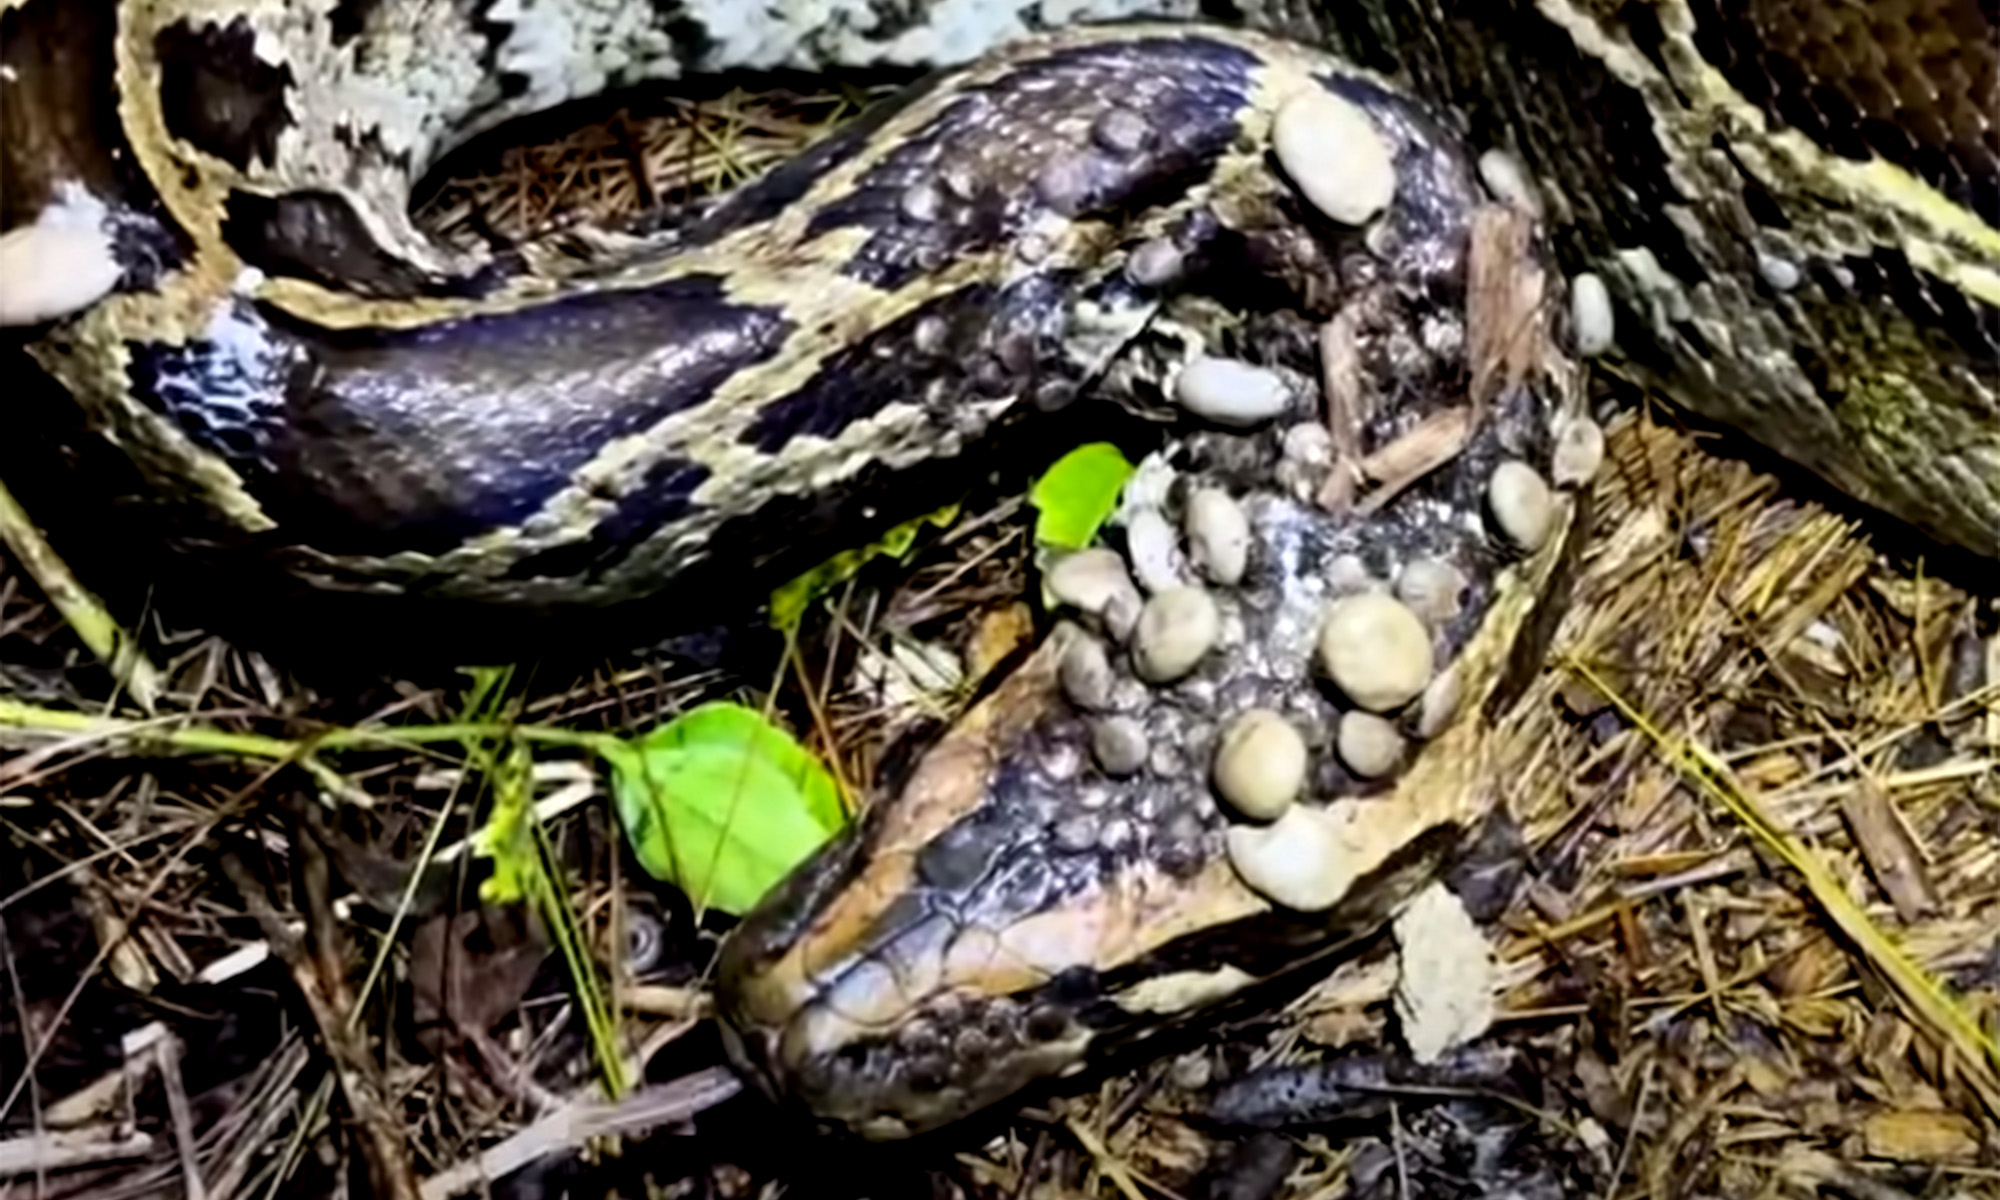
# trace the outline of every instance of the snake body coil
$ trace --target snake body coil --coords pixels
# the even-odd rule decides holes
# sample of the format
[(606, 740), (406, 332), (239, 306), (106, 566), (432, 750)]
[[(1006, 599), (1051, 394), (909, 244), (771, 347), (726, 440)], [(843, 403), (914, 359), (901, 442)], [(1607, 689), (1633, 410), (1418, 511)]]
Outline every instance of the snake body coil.
[[(34, 353), (173, 495), (316, 584), (527, 603), (601, 602), (657, 589), (721, 549), (753, 562), (773, 549), (762, 529), (839, 522), (897, 468), (954, 454), (1016, 398), (1063, 384), (1020, 377), (1017, 363), (1064, 340), (1070, 311), (1092, 287), (1106, 233), (1151, 206), (1158, 222), (1227, 126), (1226, 102), (1192, 84), (1287, 52), (1220, 34), (1181, 47), (1190, 87), (1176, 95), (1113, 95), (1151, 52), (1120, 50), (1121, 33), (994, 57), (942, 90), (935, 84), (672, 236), (619, 241), (581, 264), (543, 247), (497, 256), (448, 251), (418, 234), (406, 214), (411, 181), (446, 149), (513, 116), (617, 84), (731, 66), (960, 61), (1038, 20), (1034, 4), (997, 4), (983, 22), (934, 6), (842, 0), (808, 28), (670, 4), (427, 0), (249, 5), (231, 0), (7, 5), (6, 223), (18, 224), (81, 187), (110, 208), (123, 278), (113, 298), (39, 340)], [(1431, 0), (1372, 0), (1345, 19), (1287, 0), (1241, 4), (1241, 17), (1392, 66), (1465, 111), (1480, 137), (1515, 150), (1547, 206), (1566, 262), (1603, 273), (1619, 307), (1623, 367), (1746, 429), (1858, 495), (1979, 553), (2000, 554), (2000, 59), (1991, 16), (1972, 0), (1930, 0), (1872, 25), (1833, 5), (1735, 15), (1679, 0), (1602, 11), (1574, 0), (1464, 7)], [(954, 391), (950, 368), (980, 375), (980, 402), (940, 405), (917, 384), (873, 400), (862, 342)], [(1120, 100), (1162, 136), (1121, 159), (1079, 133)], [(1021, 99), (1004, 129), (991, 112)]]
[[(1503, 692), (1508, 646), (1535, 622), (1570, 516), (1557, 440), (1580, 427), (1554, 286), (1447, 126), (1382, 78), (1294, 41), (1200, 26), (1087, 27), (1016, 42), (941, 76), (663, 235), (604, 235), (576, 259), (547, 246), (468, 256), (422, 239), (405, 213), (411, 180), (445, 149), (512, 116), (609, 85), (721, 65), (969, 58), (1031, 4), (951, 39), (952, 5), (831, 4), (824, 26), (795, 36), (698, 5), (512, 0), (124, 0), (80, 7), (33, 0), (3, 6), (7, 99), (0, 145), (9, 226), (64, 205), (96, 206), (118, 259), (112, 295), (37, 332), (30, 352), (144, 468), (208, 522), (317, 585), (524, 606), (607, 605), (685, 587), (696, 571), (778, 558), (869, 509), (906, 507), (916, 471), (975, 456), (996, 430), (1091, 395), (1155, 410), (1198, 358), (1249, 358), (1283, 402), (1175, 434), (1150, 499), (1126, 516), (1127, 554), (1147, 588), (1072, 593), (1078, 619), (955, 728), (869, 821), (801, 871), (731, 939), (719, 984), (745, 1062), (821, 1116), (877, 1138), (924, 1131), (1226, 1000), (1371, 931), (1463, 848), (1491, 802), (1459, 714)], [(1789, 135), (1797, 105), (1730, 56), (1764, 36), (1762, 71), (1784, 62), (1771, 13), (1739, 20), (1697, 4), (1498, 4), (1523, 30), (1486, 38), (1480, 9), (1373, 2), (1342, 27), (1310, 5), (1245, 5), (1268, 25), (1379, 51), (1527, 152), (1570, 258), (1606, 270), (1636, 372), (1670, 382), (1845, 486), (1979, 552), (2000, 551), (2000, 417), (1994, 397), (2000, 235), (1972, 207), (1992, 194), (1993, 125), (1897, 176)], [(1303, 95), (1334, 104), (1381, 142), (1394, 195), (1347, 224), (1304, 202), (1313, 187), (1271, 161), (1277, 113)], [(1302, 727), (1297, 802), (1267, 828), (1216, 801), (1210, 764), (1247, 708)], [(1140, 532), (1217, 505), (1241, 505), (1248, 565), (1188, 585), (1173, 542), (1148, 558)], [(1320, 615), (1353, 598), (1411, 646), (1401, 692), (1344, 673), (1383, 639)], [(1558, 51), (1621, 89), (1596, 109), (1533, 83)], [(1185, 663), (1161, 649), (1173, 608), (1201, 635)], [(1323, 861), (1269, 864), (1270, 842), (1319, 845)], [(1638, 184), (1661, 184), (1645, 222), (1627, 220)], [(1609, 165), (1654, 149), (1659, 159), (1616, 179)], [(1812, 91), (1823, 117), (1843, 82)]]
[(264, 30), (244, 16), (205, 19), (142, 3), (123, 12), (117, 43), (126, 90), (131, 148), (161, 186), (155, 208), (119, 214), (139, 238), (162, 206), (174, 221), (151, 238), (163, 261), (156, 278), (53, 330), (35, 353), (147, 463), (315, 582), (531, 605), (617, 602), (668, 588), (715, 556), (752, 561), (850, 513), (849, 496), (881, 499), (885, 474), (959, 453), (1023, 401), (1058, 408), (1103, 370), (1168, 290), (1133, 283), (1122, 251), (1153, 233), (1177, 236), (1191, 257), (1222, 231), (1192, 221), (1245, 146), (1241, 116), (1261, 90), (1295, 85), (1308, 60), (1255, 36), (1175, 31), (1075, 33), (1012, 51), (912, 94), (672, 232), (555, 276), (516, 261), (453, 265), (356, 201), (374, 186), (356, 153), (354, 188), (314, 190), (294, 176), (329, 169), (293, 130), (314, 123), (303, 67), (258, 65)]

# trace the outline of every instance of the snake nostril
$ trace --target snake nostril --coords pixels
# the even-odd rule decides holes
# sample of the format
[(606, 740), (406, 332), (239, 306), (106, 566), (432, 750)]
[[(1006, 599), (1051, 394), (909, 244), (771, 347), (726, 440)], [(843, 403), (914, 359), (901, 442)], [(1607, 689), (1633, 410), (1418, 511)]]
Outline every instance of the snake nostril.
[(943, 1056), (927, 1056), (912, 1061), (908, 1069), (906, 1078), (909, 1087), (915, 1092), (936, 1092), (942, 1090), (947, 1081), (949, 1068)]

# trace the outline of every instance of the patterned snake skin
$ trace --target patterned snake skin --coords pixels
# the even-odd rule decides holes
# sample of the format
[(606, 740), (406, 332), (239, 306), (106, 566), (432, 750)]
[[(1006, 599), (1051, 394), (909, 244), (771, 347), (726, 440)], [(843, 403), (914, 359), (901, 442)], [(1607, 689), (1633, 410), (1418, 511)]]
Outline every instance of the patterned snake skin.
[[(1617, 307), (1617, 368), (1781, 451), (1850, 493), (1978, 554), (2000, 556), (2000, 56), (1994, 12), (1977, 0), (1915, 0), (1889, 5), (1577, 0), (1381, 0), (1333, 6), (1310, 0), (1245, 0), (1201, 11), (1329, 47), (1363, 66), (1395, 74), (1464, 118), (1473, 148), (1509, 151), (1541, 197), (1564, 269), (1598, 273)], [(317, 321), (425, 323), (465, 309), (451, 294), (504, 292), (511, 264), (454, 259), (415, 234), (402, 207), (414, 172), (448, 145), (511, 117), (613, 84), (735, 66), (958, 62), (1042, 24), (1135, 15), (1194, 16), (1191, 0), (899, 4), (832, 0), (795, 19), (721, 3), (631, 5), (598, 0), (390, 0), (248, 10), (223, 1), (165, 0), (116, 6), (157, 36), (130, 38), (125, 69), (157, 72), (159, 112), (108, 109), (109, 90), (78, 98), (78, 75), (101, 70), (88, 13), (109, 14), (110, 0), (78, 7), (45, 44), (35, 3), (8, 3), (9, 100), (0, 223), (23, 225), (79, 178), (114, 196), (131, 187), (131, 168), (87, 153), (130, 139), (148, 174), (188, 173), (166, 231), (124, 223), (125, 287), (143, 287), (175, 258), (173, 223), (196, 231), (225, 213), (238, 224), (230, 261), (268, 271), (267, 299)], [(496, 565), (449, 539), (532, 508), (509, 483), (504, 504), (448, 479), (322, 483), (342, 515), (415, 532), (346, 542), (295, 566), (322, 581), (440, 587), (490, 569), (533, 577), (512, 554), (600, 554), (573, 546), (575, 530), (509, 540)], [(243, 492), (242, 463), (190, 458), (148, 414), (123, 409), (124, 383), (82, 378), (72, 365), (55, 367), (141, 458), (167, 457), (158, 474), (200, 488), (230, 526), (260, 531), (287, 519)], [(690, 488), (695, 463), (641, 456), (670, 500)], [(543, 521), (580, 521), (588, 500), (542, 496)], [(578, 427), (507, 432), (546, 445)], [(647, 571), (690, 547), (683, 537), (651, 554)], [(562, 595), (580, 590), (567, 566), (550, 573)], [(386, 568), (380, 552), (399, 544), (418, 553)], [(564, 453), (580, 464), (598, 428)], [(357, 286), (377, 303), (338, 303)], [(314, 276), (345, 280), (333, 291), (309, 285)], [(129, 340), (111, 321), (96, 336)], [(611, 532), (651, 517), (626, 513)]]
[(1318, 33), (1361, 64), (1408, 73), (1420, 93), (1462, 108), (1475, 145), (1512, 148), (1539, 182), (1565, 268), (1600, 272), (1618, 304), (1619, 367), (1684, 404), (1742, 430), (1847, 491), (1946, 541), (2000, 557), (2000, 12), (1978, 0), (1915, 0), (1893, 4), (1568, 0), (1411, 0), (1339, 6), (1284, 0), (1265, 19)]
[[(608, 604), (688, 588), (694, 567), (794, 552), (1010, 422), (1104, 395), (1172, 426), (1102, 555), (1047, 571), (1063, 624), (844, 836), (749, 917), (724, 954), (718, 990), (743, 1064), (819, 1118), (875, 1139), (922, 1133), (1224, 1003), (1370, 935), (1478, 835), (1490, 792), (1468, 730), (1532, 653), (1558, 588), (1591, 435), (1570, 356), (1597, 315), (1547, 265), (1598, 276), (1612, 297), (1612, 363), (1942, 540), (2000, 557), (2000, 52), (1993, 13), (1972, 0), (1876, 5), (1540, 0), (1205, 4), (827, 1), (799, 22), (725, 1), (637, 4), (600, 0), (13, 0), (0, 7), (0, 219), (11, 236), (87, 195), (115, 259), (108, 297), (28, 321), (29, 352), (167, 492), (317, 585), (524, 605)], [(723, 68), (886, 63), (960, 66), (670, 231), (610, 234), (579, 260), (536, 246), (459, 253), (423, 239), (406, 213), (412, 180), (444, 150), (506, 120), (607, 86)], [(1394, 185), (1356, 215), (1335, 215), (1284, 154), (1283, 119), (1308, 97), (1351, 132)], [(1275, 805), (1241, 799), (1223, 760), (1254, 733), (1299, 767)], [(1255, 419), (1203, 409), (1181, 383), (1204, 369), (1249, 384)], [(1139, 14), (1230, 23), (1048, 32), (1042, 26)]]

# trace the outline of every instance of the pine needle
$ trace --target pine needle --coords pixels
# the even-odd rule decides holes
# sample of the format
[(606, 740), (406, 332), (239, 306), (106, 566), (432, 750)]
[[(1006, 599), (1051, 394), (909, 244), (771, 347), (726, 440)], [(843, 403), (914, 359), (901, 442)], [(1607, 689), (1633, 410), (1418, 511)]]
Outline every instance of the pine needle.
[(1713, 751), (1696, 741), (1673, 736), (1629, 702), (1612, 684), (1578, 658), (1566, 655), (1563, 664), (1593, 686), (1672, 762), (1690, 782), (1731, 812), (1759, 842), (1800, 874), (1821, 910), (1884, 977), (1959, 1063), (1964, 1080), (1990, 1111), (2000, 1117), (2000, 1044), (1990, 1037), (1943, 982), (1910, 958), (1889, 933), (1873, 921), (1819, 856), (1776, 822), (1749, 792), (1739, 786), (1731, 769)]

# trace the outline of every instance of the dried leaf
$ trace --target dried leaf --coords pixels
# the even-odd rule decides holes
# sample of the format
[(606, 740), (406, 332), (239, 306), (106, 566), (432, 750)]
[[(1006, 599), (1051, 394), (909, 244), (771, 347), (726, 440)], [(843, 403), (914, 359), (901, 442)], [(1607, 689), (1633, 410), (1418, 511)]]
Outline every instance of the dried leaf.
[(1976, 1157), (1980, 1149), (1978, 1131), (1969, 1118), (1957, 1112), (1933, 1109), (1898, 1109), (1875, 1113), (1864, 1120), (1862, 1128), (1863, 1137), (1869, 1155), (1901, 1161), (1938, 1162), (1966, 1161)]
[(1361, 514), (1374, 512), (1417, 481), (1457, 456), (1468, 442), (1473, 426), (1473, 413), (1470, 407), (1461, 405), (1431, 413), (1399, 438), (1379, 448), (1360, 464), (1362, 474), (1378, 484), (1355, 508)]

